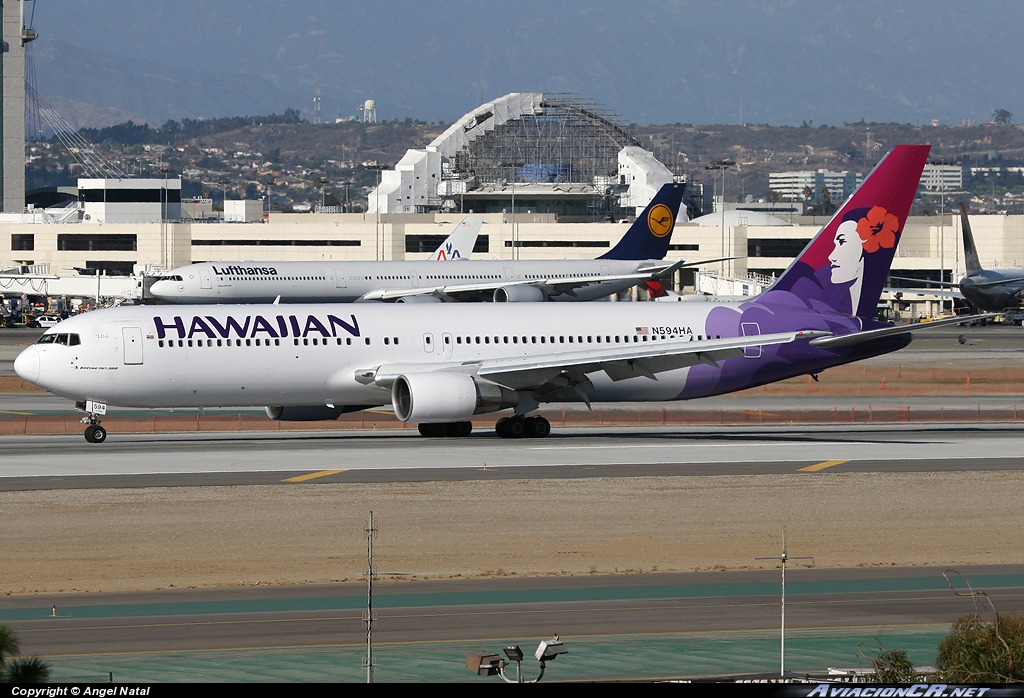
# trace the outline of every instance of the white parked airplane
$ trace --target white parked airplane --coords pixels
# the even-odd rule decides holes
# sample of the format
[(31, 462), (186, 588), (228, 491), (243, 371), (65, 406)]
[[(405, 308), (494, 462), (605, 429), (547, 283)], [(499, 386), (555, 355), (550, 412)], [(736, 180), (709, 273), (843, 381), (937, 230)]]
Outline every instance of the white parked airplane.
[(526, 417), (542, 403), (682, 400), (731, 392), (801, 375), (900, 349), (912, 340), (911, 332), (963, 319), (896, 327), (874, 320), (875, 309), (929, 151), (929, 146), (896, 146), (768, 291), (746, 302), (507, 305), (361, 305), (139, 306), (93, 311), (59, 323), (17, 357), (14, 369), (22, 378), (75, 401), (87, 414), (86, 439), (100, 443), (107, 433), (98, 423), (108, 404), (132, 407), (266, 406), (270, 418), (288, 420), (330, 420), (345, 412), (391, 405), (398, 420), (417, 423), (423, 435), (466, 435), (476, 414), (512, 409), (514, 414), (497, 422), (501, 437), (545, 436), (551, 427), (542, 416)]
[[(337, 262), (267, 262), (243, 261), (192, 264), (165, 272), (151, 286), (149, 294), (155, 298), (169, 302), (254, 302), (238, 294), (253, 293), (254, 289), (268, 287), (263, 293), (281, 293), (285, 302), (300, 302), (313, 293), (312, 302), (316, 302), (325, 275), (330, 275), (329, 281), (333, 287), (335, 269), (344, 263)], [(454, 261), (470, 259), (483, 222), (482, 217), (470, 215), (461, 220), (427, 261)], [(259, 297), (264, 302), (274, 300), (273, 295), (269, 300)]]
[[(399, 302), (592, 300), (609, 296), (684, 265), (659, 261), (666, 256), (685, 185), (669, 183), (663, 187), (614, 248), (597, 260), (515, 261), (462, 259), (455, 265), (437, 265), (428, 261), (268, 262), (217, 262), (193, 264), (173, 270), (152, 285), (150, 294), (169, 303), (295, 303), (381, 301)], [(691, 262), (687, 266), (710, 262), (716, 259)]]

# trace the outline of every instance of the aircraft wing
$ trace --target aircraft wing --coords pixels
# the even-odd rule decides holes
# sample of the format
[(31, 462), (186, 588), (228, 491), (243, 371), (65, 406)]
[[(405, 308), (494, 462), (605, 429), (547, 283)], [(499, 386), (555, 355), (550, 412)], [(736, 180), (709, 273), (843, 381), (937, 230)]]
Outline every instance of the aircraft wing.
[(850, 346), (889, 336), (911, 333), (941, 326), (997, 317), (999, 313), (988, 313), (986, 314), (958, 316), (918, 324), (895, 326), (858, 332), (844, 335), (819, 337), (811, 340), (809, 344), (814, 347), (829, 349)]
[[(936, 281), (906, 277), (894, 276), (890, 275), (889, 278), (897, 280), (906, 281), (931, 286), (936, 286), (954, 288), (959, 288), (959, 282), (952, 282)], [(889, 290), (904, 290), (895, 288), (893, 289), (886, 289)]]
[(556, 389), (586, 382), (586, 374), (603, 371), (614, 381), (637, 377), (645, 377), (657, 381), (657, 373), (700, 364), (715, 366), (722, 360), (742, 356), (747, 347), (781, 344), (831, 335), (825, 331), (798, 331), (792, 332), (718, 339), (685, 341), (680, 339), (647, 342), (638, 345), (593, 347), (584, 350), (559, 352), (544, 355), (515, 357), (459, 363), (385, 365), (357, 371), (358, 380), (388, 387), (403, 373), (437, 370), (472, 374), (512, 389), (522, 390)]
[(432, 295), (445, 300), (465, 300), (467, 296), (477, 296), (503, 288), (518, 286), (535, 286), (549, 296), (565, 294), (573, 295), (576, 289), (602, 282), (633, 281), (640, 283), (649, 279), (669, 275), (681, 268), (736, 258), (724, 257), (688, 262), (681, 260), (674, 263), (658, 263), (633, 273), (616, 275), (594, 275), (582, 277), (556, 277), (540, 279), (506, 280), (497, 280), (480, 283), (454, 284), (440, 286), (399, 289), (381, 289), (368, 292), (359, 300), (366, 301), (388, 301), (411, 296)]
[(1008, 284), (1024, 282), (1024, 277), (1018, 277), (1014, 278), (1006, 278), (984, 282), (975, 282), (971, 284), (971, 287), (976, 289), (981, 288), (990, 288)]
[(910, 300), (906, 296), (911, 295), (932, 296), (944, 298), (964, 299), (963, 294), (958, 290), (927, 289), (917, 288), (885, 287), (884, 291), (896, 294), (900, 294), (903, 296), (902, 300)]

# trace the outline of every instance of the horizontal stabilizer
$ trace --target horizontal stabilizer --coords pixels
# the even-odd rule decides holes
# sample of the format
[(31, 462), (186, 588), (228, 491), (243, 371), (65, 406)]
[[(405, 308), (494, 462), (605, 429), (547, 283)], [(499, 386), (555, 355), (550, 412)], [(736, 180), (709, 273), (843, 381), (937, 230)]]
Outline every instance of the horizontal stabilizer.
[(828, 349), (851, 346), (890, 336), (912, 333), (919, 331), (947, 325), (968, 322), (996, 317), (997, 313), (990, 313), (981, 315), (959, 316), (905, 326), (895, 326), (838, 336), (820, 337), (812, 340), (808, 343), (813, 347)]

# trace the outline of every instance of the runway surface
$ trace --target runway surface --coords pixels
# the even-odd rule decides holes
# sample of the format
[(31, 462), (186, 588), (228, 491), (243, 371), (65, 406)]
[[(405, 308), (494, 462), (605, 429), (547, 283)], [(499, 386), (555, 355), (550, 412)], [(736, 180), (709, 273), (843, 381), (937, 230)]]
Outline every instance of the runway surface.
[(270, 438), (252, 433), (212, 434), (113, 435), (102, 445), (89, 444), (78, 436), (0, 437), (0, 490), (257, 484), (315, 482), (396, 482), (481, 479), (615, 477), (650, 475), (705, 475), (836, 472), (922, 472), (952, 470), (1020, 470), (1020, 426), (957, 426), (851, 425), (847, 427), (638, 427), (565, 429), (545, 440), (507, 441), (488, 434), (462, 439), (425, 439), (411, 432), (291, 432)]
[[(505, 441), (483, 432), (464, 439), (423, 439), (411, 431), (129, 434), (112, 432), (104, 445), (87, 444), (81, 435), (0, 437), (0, 491), (267, 484), (295, 487), (319, 483), (782, 474), (812, 478), (819, 473), (1020, 470), (1020, 425), (904, 424), (594, 427), (557, 428), (547, 440)], [(778, 572), (761, 571), (526, 579), (453, 580), (382, 583), (377, 587), (379, 680), (475, 680), (462, 666), (466, 653), (519, 641), (528, 652), (540, 638), (560, 633), (571, 653), (549, 666), (549, 678), (623, 678), (641, 676), (694, 676), (771, 670), (778, 667)], [(0, 619), (18, 629), (25, 653), (48, 656), (63, 679), (114, 672), (116, 680), (321, 680), (356, 681), (362, 678), (364, 588), (359, 585), (160, 590), (127, 594), (9, 596), (0, 598)], [(857, 650), (880, 639), (890, 648), (907, 648), (917, 663), (934, 662), (935, 646), (955, 618), (976, 608), (974, 600), (956, 596), (936, 568), (789, 569), (787, 609), (791, 669), (809, 671), (832, 665), (857, 666)], [(1019, 328), (952, 328), (921, 335), (907, 350), (872, 361), (924, 366), (1009, 365), (1024, 356), (1024, 332)], [(798, 405), (818, 408), (948, 404), (989, 409), (1013, 408), (1015, 396), (925, 397), (784, 397), (752, 395), (746, 407), (767, 410)], [(961, 569), (994, 599), (1000, 611), (1021, 610), (1024, 599), (1024, 566)], [(0, 395), (0, 412), (67, 413), (69, 404), (46, 395)], [(0, 331), (0, 376), (39, 331)], [(509, 540), (496, 520), (492, 546), (529, 546), (528, 541)], [(720, 401), (736, 409), (734, 397)]]
[[(592, 662), (604, 663), (605, 675), (622, 677), (647, 666), (621, 666), (623, 653), (644, 643), (716, 643), (722, 656), (717, 658), (734, 672), (750, 670), (750, 645), (777, 646), (780, 607), (778, 571), (601, 576), (583, 578), (379, 583), (374, 594), (378, 620), (374, 635), (384, 680), (409, 680), (402, 668), (409, 646), (441, 652), (445, 662), (424, 679), (471, 679), (457, 667), (469, 651), (498, 650), (507, 642), (520, 642), (530, 651), (539, 639), (558, 633), (571, 652), (553, 665), (573, 675)], [(0, 601), (0, 612), (19, 633), (24, 650), (67, 666), (86, 661), (126, 679), (126, 667), (157, 654), (178, 672), (189, 655), (211, 658), (225, 652), (265, 651), (263, 671), (295, 660), (295, 652), (350, 652), (366, 643), (361, 615), (366, 605), (365, 586), (352, 584), (313, 587), (216, 590), (175, 590), (153, 593), (71, 595), (9, 598)], [(955, 617), (975, 611), (974, 600), (954, 593), (938, 568), (823, 570), (791, 568), (787, 577), (787, 628), (793, 643), (791, 668), (806, 671), (821, 667), (804, 666), (798, 639), (817, 638), (833, 645), (833, 661), (857, 665), (857, 643), (870, 635), (894, 637), (945, 633)], [(1020, 608), (1024, 598), (1024, 565), (967, 568), (949, 576), (962, 594), (968, 578), (974, 588), (989, 593), (999, 609)], [(680, 653), (673, 676), (706, 674), (704, 665)], [(348, 677), (358, 676), (358, 665), (347, 664)], [(277, 658), (273, 653), (288, 650), (293, 654)]]

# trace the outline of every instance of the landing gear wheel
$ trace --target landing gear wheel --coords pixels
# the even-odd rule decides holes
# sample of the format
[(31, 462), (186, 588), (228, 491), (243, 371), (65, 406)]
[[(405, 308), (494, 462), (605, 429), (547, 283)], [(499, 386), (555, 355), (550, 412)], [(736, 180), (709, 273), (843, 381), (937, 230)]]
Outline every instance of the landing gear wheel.
[(509, 438), (522, 438), (526, 432), (526, 422), (524, 418), (517, 416), (510, 418), (509, 422), (506, 426), (506, 432)]
[(506, 417), (502, 417), (496, 422), (495, 429), (496, 434), (501, 438), (509, 438), (507, 431), (507, 427), (512, 418)]
[(421, 435), (425, 437), (442, 437), (446, 435), (446, 429), (448, 425), (441, 423), (420, 423), (418, 426), (418, 430)]
[(85, 430), (84, 435), (86, 440), (91, 443), (101, 443), (105, 441), (107, 434), (106, 430), (102, 426), (96, 425), (90, 425)]
[(530, 438), (542, 438), (547, 437), (550, 433), (551, 429), (549, 421), (545, 418), (541, 416), (537, 416), (526, 419), (526, 435)]
[(465, 421), (452, 423), (446, 425), (446, 435), (461, 438), (469, 436), (471, 434), (473, 426), (471, 421)]

